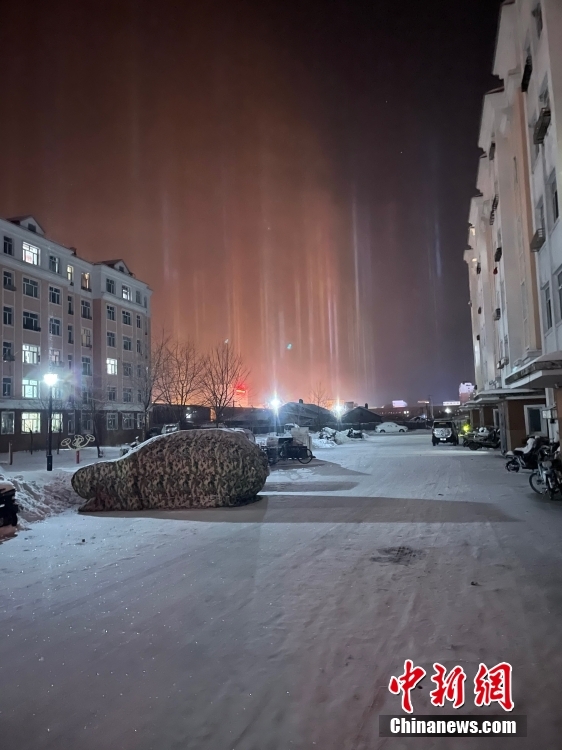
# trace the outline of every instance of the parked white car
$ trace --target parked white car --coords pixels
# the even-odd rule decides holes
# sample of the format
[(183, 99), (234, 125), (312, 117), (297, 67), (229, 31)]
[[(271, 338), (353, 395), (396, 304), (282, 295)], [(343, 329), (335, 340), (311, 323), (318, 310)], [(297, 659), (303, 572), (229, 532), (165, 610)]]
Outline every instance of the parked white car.
[(403, 433), (407, 432), (407, 427), (399, 425), (393, 422), (384, 422), (376, 426), (375, 431), (378, 433)]

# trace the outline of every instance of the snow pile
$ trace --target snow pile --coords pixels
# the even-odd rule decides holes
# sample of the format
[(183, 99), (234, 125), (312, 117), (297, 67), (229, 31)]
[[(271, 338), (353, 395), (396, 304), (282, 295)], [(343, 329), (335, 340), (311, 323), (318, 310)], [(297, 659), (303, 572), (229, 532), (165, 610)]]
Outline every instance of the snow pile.
[(352, 439), (347, 436), (347, 431), (339, 431), (329, 428), (323, 428), (318, 434), (312, 434), (312, 445), (314, 449), (333, 448), (339, 445), (350, 442)]
[(71, 473), (66, 471), (56, 471), (52, 472), (40, 471), (31, 471), (24, 474), (9, 475), (4, 479), (13, 483), (16, 488), (16, 501), (20, 509), (19, 518), (30, 522), (44, 519), (47, 517), (63, 511), (73, 506), (81, 505), (84, 501), (73, 490), (71, 484)]

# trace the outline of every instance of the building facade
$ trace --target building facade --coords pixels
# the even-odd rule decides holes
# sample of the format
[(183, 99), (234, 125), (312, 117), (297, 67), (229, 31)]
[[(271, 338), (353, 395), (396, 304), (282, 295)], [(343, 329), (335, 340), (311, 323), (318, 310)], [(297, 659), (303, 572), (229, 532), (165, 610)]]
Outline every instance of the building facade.
[(74, 249), (65, 247), (47, 238), (38, 222), (30, 216), (0, 221), (3, 245), (2, 264), (3, 347), (2, 368), (2, 397), (0, 403), (0, 452), (7, 452), (10, 442), (14, 451), (45, 447), (48, 427), (49, 390), (44, 381), (45, 373), (56, 373), (58, 377), (53, 390), (53, 420), (54, 446), (63, 438), (76, 433), (94, 433), (101, 444), (117, 444), (131, 439), (144, 428), (150, 355), (150, 288), (134, 277), (121, 259), (93, 264), (79, 257)]
[(562, 383), (562, 233), (560, 226), (558, 188), (560, 182), (562, 145), (558, 123), (562, 123), (562, 50), (559, 42), (562, 31), (562, 4), (557, 0), (506, 0), (501, 7), (493, 72), (503, 85), (485, 95), (479, 144), (482, 149), (478, 173), (478, 192), (470, 207), (468, 247), (464, 254), (469, 270), (474, 355), (477, 393), (469, 406), (487, 406), (504, 430), (508, 449), (519, 442), (521, 436), (538, 431), (556, 438), (559, 432), (557, 407)]

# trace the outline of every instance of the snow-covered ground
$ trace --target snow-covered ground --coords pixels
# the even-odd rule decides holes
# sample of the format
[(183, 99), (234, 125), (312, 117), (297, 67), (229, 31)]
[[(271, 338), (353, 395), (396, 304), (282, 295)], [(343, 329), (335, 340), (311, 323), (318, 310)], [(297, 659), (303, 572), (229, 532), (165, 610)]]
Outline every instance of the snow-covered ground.
[(498, 454), (431, 445), (429, 434), (381, 435), (314, 452), (318, 459), (307, 465), (278, 465), (269, 478), (261, 500), (252, 505), (234, 509), (79, 515), (73, 510), (46, 518), (0, 546), (0, 747), (4, 750), (106, 750), (283, 750), (287, 749), (370, 750), (377, 748), (459, 748), (467, 739), (378, 739), (378, 715), (399, 713), (399, 700), (387, 690), (389, 676), (400, 674), (407, 657), (429, 672), (413, 699), (416, 714), (454, 714), (452, 707), (432, 708), (428, 697), (433, 662), (463, 666), (468, 676), (466, 705), (457, 713), (502, 713), (501, 708), (475, 709), (471, 684), (480, 661), (491, 667), (504, 659), (513, 664), (514, 713), (528, 715), (529, 739), (472, 738), (471, 748), (559, 748), (562, 728), (559, 675), (562, 664), (559, 641), (562, 612), (562, 506), (532, 494), (525, 474), (508, 475)]

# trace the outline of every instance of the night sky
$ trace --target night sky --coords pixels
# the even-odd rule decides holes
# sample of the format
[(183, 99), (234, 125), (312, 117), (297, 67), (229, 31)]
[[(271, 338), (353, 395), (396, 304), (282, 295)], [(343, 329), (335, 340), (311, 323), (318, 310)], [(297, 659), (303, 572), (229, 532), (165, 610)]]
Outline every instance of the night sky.
[(473, 378), (467, 275), (462, 255), (466, 244), (469, 198), (474, 194), (478, 153), (477, 142), (482, 94), (494, 85), (491, 69), (499, 2), (484, 0), (376, 2), (236, 0), (232, 2), (51, 0), (0, 4), (0, 37), (3, 71), (0, 128), (0, 216), (32, 213), (51, 236), (91, 260), (121, 257), (153, 288), (154, 333), (163, 328), (204, 348), (225, 340), (241, 351), (251, 370), (252, 401), (257, 405), (277, 391), (281, 399), (307, 398), (320, 380), (331, 397), (380, 405), (392, 399), (456, 399), (460, 381)]

